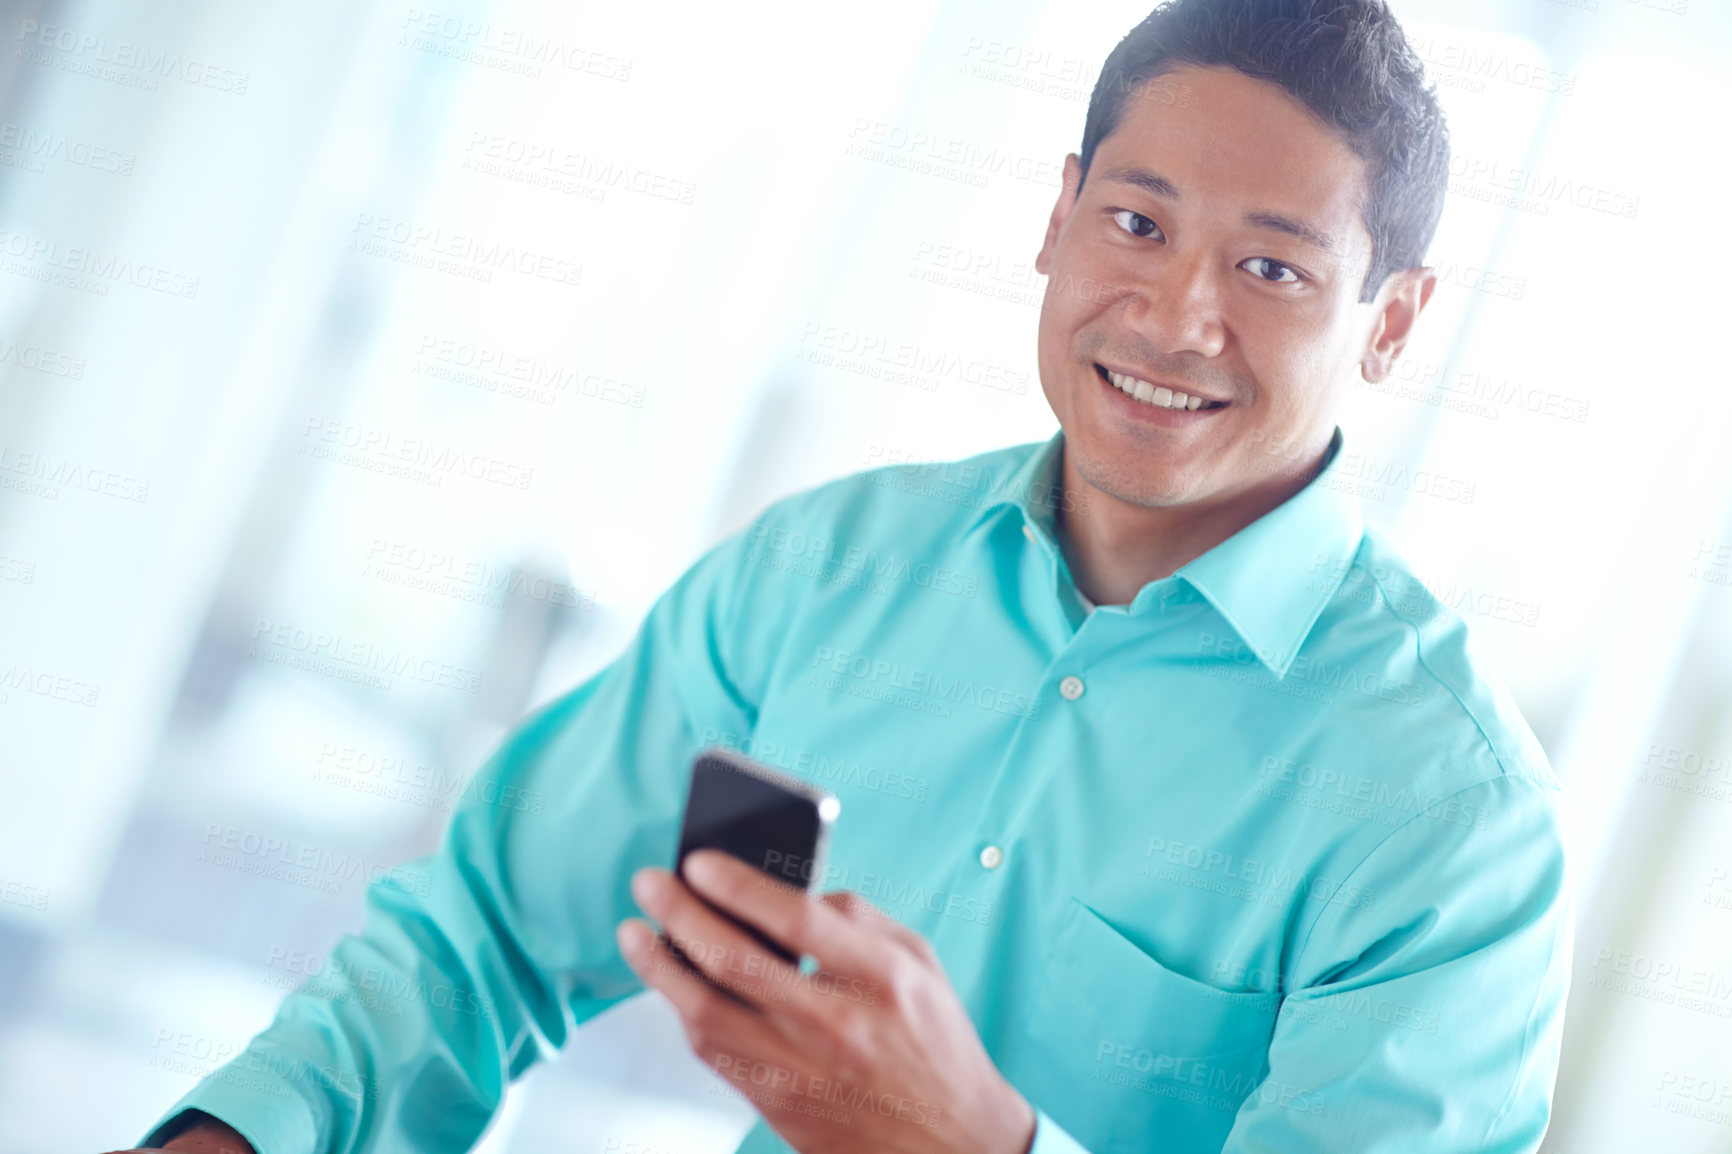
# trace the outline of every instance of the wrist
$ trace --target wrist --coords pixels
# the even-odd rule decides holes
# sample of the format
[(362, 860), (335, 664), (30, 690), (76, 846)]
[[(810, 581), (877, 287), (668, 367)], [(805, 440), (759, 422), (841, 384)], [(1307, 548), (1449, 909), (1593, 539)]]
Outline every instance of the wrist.
[(1009, 1083), (1005, 1081), (1003, 1105), (994, 1115), (1005, 1120), (1005, 1126), (998, 1131), (995, 1140), (987, 1147), (993, 1154), (1028, 1154), (1032, 1147), (1036, 1129), (1037, 1115), (1032, 1105)]
[(257, 1154), (250, 1143), (236, 1130), (213, 1116), (206, 1114), (178, 1133), (160, 1148), (180, 1154)]

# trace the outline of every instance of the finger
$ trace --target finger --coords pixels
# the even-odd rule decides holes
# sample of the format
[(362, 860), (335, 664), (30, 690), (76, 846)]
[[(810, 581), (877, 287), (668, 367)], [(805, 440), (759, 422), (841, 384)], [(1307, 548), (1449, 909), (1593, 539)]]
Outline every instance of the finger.
[(684, 871), (694, 891), (757, 928), (792, 951), (817, 957), (826, 968), (838, 973), (881, 979), (894, 961), (888, 939), (826, 903), (816, 900), (725, 854), (706, 850), (688, 855)]
[(876, 910), (870, 902), (854, 892), (845, 890), (835, 890), (819, 895), (818, 900), (837, 909), (854, 920), (862, 920)]
[(703, 982), (690, 969), (674, 961), (666, 951), (666, 941), (641, 919), (626, 919), (616, 932), (623, 956), (648, 986), (666, 997), (680, 1019), (692, 1050), (708, 1065), (755, 1103), (761, 1102), (754, 1090), (781, 1080), (786, 1073), (804, 1069), (806, 1062), (768, 1026), (765, 1017)]
[(799, 976), (798, 971), (696, 896), (685, 884), (665, 870), (645, 869), (633, 877), (633, 891), (643, 908), (658, 920), (678, 948), (697, 967), (720, 986), (760, 1009), (785, 1003)]
[(818, 900), (835, 908), (853, 921), (874, 932), (887, 935), (921, 958), (936, 959), (936, 954), (929, 942), (923, 936), (865, 898), (851, 891), (839, 890), (823, 894)]
[(704, 982), (693, 970), (677, 961), (667, 949), (667, 939), (656, 934), (642, 919), (625, 919), (615, 932), (624, 958), (645, 985), (666, 997), (682, 1020), (695, 1050), (703, 1043), (749, 1047), (752, 1040), (764, 1031), (761, 1015)]
[(627, 918), (616, 929), (616, 940), (627, 963), (649, 988), (661, 990), (665, 975), (689, 977), (694, 976), (694, 965), (683, 951), (676, 952), (673, 942), (642, 918)]
[(814, 1064), (810, 1056), (788, 1046), (772, 1042), (767, 1049), (750, 1053), (725, 1045), (700, 1056), (726, 1084), (728, 1088), (756, 1106), (779, 1132), (785, 1133), (784, 1127), (775, 1125), (778, 1119), (786, 1122), (789, 1108), (798, 1102), (798, 1096), (809, 1095), (814, 1085), (824, 1088), (831, 1078)]

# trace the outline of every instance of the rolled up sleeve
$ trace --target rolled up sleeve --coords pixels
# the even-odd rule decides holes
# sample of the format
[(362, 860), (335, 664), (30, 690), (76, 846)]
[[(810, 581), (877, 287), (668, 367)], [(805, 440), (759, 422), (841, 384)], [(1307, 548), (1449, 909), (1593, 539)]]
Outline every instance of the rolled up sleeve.
[(626, 651), (601, 672), (524, 722), (481, 770), (436, 853), (401, 867), (368, 888), (364, 930), (338, 943), (325, 970), (287, 998), (272, 1023), (233, 1061), (208, 1076), (167, 1112), (141, 1146), (187, 1109), (200, 1109), (234, 1126), (262, 1154), (342, 1154), (363, 1149), (411, 1149), (431, 1154), (468, 1150), (485, 1130), (512, 1080), (563, 1044), (574, 1027), (642, 987), (616, 949), (615, 926), (636, 912), (628, 881), (638, 867), (671, 863), (690, 764), (705, 732), (750, 732), (756, 709), (730, 671), (726, 628), (742, 566), (743, 533), (712, 549), (657, 601)]
[(1229, 1154), (1487, 1154), (1537, 1151), (1549, 1120), (1571, 966), (1574, 902), (1556, 810), (1557, 787), (1542, 779), (1511, 775), (1473, 785), (1408, 820), (1379, 843), (1341, 886), (1342, 901), (1326, 903), (1300, 947), (1269, 1049), (1267, 1075), (1242, 1105), (1223, 1149)]

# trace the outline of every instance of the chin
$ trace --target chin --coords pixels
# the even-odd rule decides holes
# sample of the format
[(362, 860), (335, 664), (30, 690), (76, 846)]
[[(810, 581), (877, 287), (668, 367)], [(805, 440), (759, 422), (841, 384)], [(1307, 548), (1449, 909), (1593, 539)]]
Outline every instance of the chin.
[(1164, 468), (1152, 467), (1146, 458), (1140, 459), (1133, 453), (1104, 457), (1092, 455), (1079, 458), (1076, 463), (1077, 472), (1092, 487), (1112, 497), (1130, 504), (1152, 508), (1180, 505), (1196, 500), (1201, 488), (1200, 479)]

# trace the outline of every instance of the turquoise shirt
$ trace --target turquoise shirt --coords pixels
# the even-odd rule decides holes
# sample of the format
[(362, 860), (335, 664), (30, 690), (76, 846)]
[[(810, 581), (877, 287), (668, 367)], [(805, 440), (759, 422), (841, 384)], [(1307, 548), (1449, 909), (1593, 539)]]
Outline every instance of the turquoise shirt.
[[(1056, 537), (1062, 436), (957, 462), (878, 468), (785, 499), (701, 558), (652, 608), (632, 644), (608, 668), (527, 719), (503, 744), (437, 854), (370, 887), (365, 934), (343, 939), (324, 973), (287, 998), (273, 1024), (164, 1116), (197, 1106), (233, 1124), (263, 1153), (468, 1150), (514, 1078), (565, 1043), (575, 1026), (642, 988), (615, 948), (615, 925), (637, 912), (627, 886), (638, 867), (671, 864), (691, 760), (703, 746), (725, 744), (832, 790), (843, 802), (822, 887), (853, 889), (929, 938), (998, 1067), (1038, 1109), (1035, 1152), (1507, 1152), (1536, 1150), (1547, 1125), (1570, 971), (1573, 913), (1552, 770), (1507, 693), (1477, 664), (1465, 629), (1361, 518), (1337, 430), (1327, 468), (1291, 500), (1122, 605), (1091, 607), (1076, 590)], [(741, 1150), (787, 1150), (760, 1120)]]

